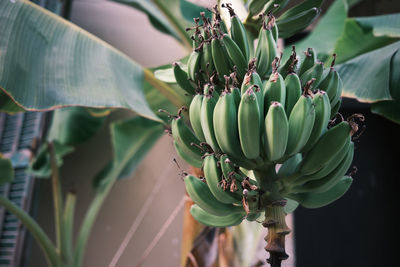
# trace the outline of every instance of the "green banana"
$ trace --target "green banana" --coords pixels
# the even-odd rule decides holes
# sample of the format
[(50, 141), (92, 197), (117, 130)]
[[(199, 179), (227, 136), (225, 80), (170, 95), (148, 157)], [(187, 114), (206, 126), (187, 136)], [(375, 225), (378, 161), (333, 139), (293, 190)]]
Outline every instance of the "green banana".
[(247, 70), (247, 61), (244, 56), (238, 45), (236, 44), (228, 34), (224, 34), (222, 38), (222, 41), (231, 60), (236, 67), (236, 69), (238, 76), (241, 82), (243, 80)]
[(340, 98), (339, 100), (336, 104), (331, 110), (331, 119), (333, 119), (335, 117), (339, 110), (341, 105), (342, 100)]
[(201, 150), (197, 147), (196, 147), (191, 144), (199, 144), (200, 142), (196, 137), (192, 131), (186, 126), (182, 118), (183, 117), (177, 117), (172, 120), (171, 125), (172, 135), (175, 141), (180, 148), (181, 153), (190, 157), (195, 161), (201, 161), (202, 154)]
[(290, 17), (284, 18), (283, 19), (281, 15), (277, 20), (276, 22), (279, 30), (279, 36), (282, 38), (287, 38), (303, 30), (313, 22), (318, 16), (320, 12), (321, 11), (317, 8), (311, 8), (307, 10)]
[(313, 193), (315, 192), (306, 193), (290, 194), (288, 197), (300, 203), (303, 207), (308, 208), (317, 208), (325, 206), (333, 202), (343, 196), (347, 191), (350, 187), (353, 180), (350, 176), (343, 176), (338, 183), (327, 191), (322, 193)]
[(229, 204), (223, 203), (219, 201), (214, 197), (206, 183), (205, 183), (200, 179), (191, 175), (187, 175), (184, 179), (186, 190), (192, 200), (201, 208), (205, 211), (209, 213), (214, 215), (221, 216), (229, 215), (235, 213), (240, 213), (240, 214), (244, 212), (243, 207)]
[(189, 108), (189, 117), (192, 128), (193, 129), (195, 134), (200, 141), (204, 142), (206, 141), (203, 132), (201, 125), (201, 121), (200, 117), (202, 101), (203, 101), (203, 95), (197, 94), (196, 94), (193, 98)]
[(200, 158), (200, 160), (196, 157), (194, 157), (188, 153), (178, 145), (178, 144), (174, 139), (173, 143), (176, 151), (179, 157), (186, 161), (188, 164), (197, 168), (201, 168), (203, 163), (203, 162)]
[[(267, 13), (273, 10), (274, 12), (275, 13), (282, 9), (288, 4), (289, 0), (270, 0), (270, 2), (269, 0), (265, 6), (265, 11), (263, 12), (267, 14)], [(274, 6), (276, 5), (280, 5), (278, 7)]]
[(349, 149), (352, 145), (354, 150), (354, 143), (351, 142), (350, 138), (348, 138), (345, 144), (338, 153), (334, 156), (318, 171), (314, 173), (309, 175), (303, 176), (295, 180), (295, 184), (303, 184), (309, 181), (316, 180), (320, 179), (326, 176), (334, 170), (342, 161), (347, 154)]
[(294, 106), (300, 97), (302, 92), (300, 79), (299, 78), (296, 73), (291, 73), (286, 76), (285, 80), (286, 96), (285, 105), (285, 109), (287, 116), (289, 116)]
[(176, 62), (174, 63), (173, 64), (173, 68), (175, 79), (178, 85), (190, 95), (194, 95), (195, 93), (195, 87), (189, 80), (188, 74), (183, 70), (177, 62)]
[(288, 142), (285, 154), (289, 156), (299, 152), (307, 142), (309, 137), (311, 133), (315, 118), (315, 110), (310, 96), (303, 94), (296, 103), (291, 112), (289, 118), (289, 131)]
[(243, 155), (240, 144), (238, 129), (238, 106), (236, 103), (234, 94), (228, 91), (224, 91), (219, 98), (215, 106), (213, 114), (213, 123), (214, 133), (218, 144), (222, 152), (232, 156), (242, 157)]
[[(218, 161), (213, 154), (207, 155), (204, 159), (204, 164), (203, 168), (204, 174), (206, 178), (207, 184), (211, 192), (218, 201), (229, 204), (236, 203), (241, 203), (242, 199), (240, 195), (234, 194), (236, 193), (230, 191), (229, 188), (225, 188), (222, 186), (223, 178), (221, 169), (216, 165), (218, 165)], [(228, 177), (225, 177), (225, 182), (228, 183)]]
[(249, 60), (250, 52), (249, 43), (247, 37), (247, 33), (245, 28), (239, 17), (235, 14), (233, 9), (231, 8), (230, 4), (226, 4), (222, 7), (227, 7), (230, 14), (231, 20), (231, 34), (232, 38), (239, 47), (241, 50), (247, 62)]
[(250, 61), (248, 68), (248, 70), (243, 81), (241, 85), (241, 95), (245, 94), (246, 90), (255, 85), (261, 88), (263, 87), (263, 83), (261, 79), (261, 78), (256, 71), (256, 67), (254, 63), (255, 63), (255, 59), (254, 59)]
[(353, 159), (354, 153), (354, 145), (351, 144), (344, 158), (336, 168), (330, 173), (326, 176), (320, 179), (316, 180), (310, 181), (302, 185), (298, 186), (293, 189), (294, 192), (313, 192), (320, 193), (325, 192), (335, 185), (341, 177), (343, 177), (348, 170), (351, 165)]
[(292, 175), (296, 171), (302, 159), (302, 157), (301, 153), (298, 153), (292, 156), (283, 163), (280, 167), (277, 173), (277, 174), (279, 178), (283, 178)]
[(282, 105), (278, 102), (272, 102), (265, 118), (265, 150), (267, 157), (269, 161), (277, 161), (283, 157), (286, 149), (288, 137), (288, 122), (285, 111)]
[(336, 91), (336, 95), (331, 102), (331, 106), (335, 106), (339, 101), (341, 98), (341, 96), (343, 88), (343, 84), (341, 79), (339, 79), (339, 83), (337, 93)]
[(253, 213), (250, 212), (246, 217), (247, 220), (250, 221), (255, 221), (261, 216), (261, 212), (257, 212)]
[(330, 118), (331, 108), (328, 95), (323, 91), (317, 91), (313, 98), (313, 102), (315, 109), (315, 119), (312, 131), (310, 136), (305, 146), (303, 147), (302, 152), (306, 152), (310, 150), (319, 139), (321, 135), (327, 130), (328, 122), (329, 124)]
[(224, 75), (228, 75), (227, 76), (231, 73), (230, 69), (230, 65), (228, 59), (225, 55), (226, 53), (225, 48), (222, 44), (220, 39), (217, 37), (213, 37), (212, 42), (211, 40), (212, 56), (215, 68), (220, 78), (224, 77)]
[(214, 152), (220, 152), (220, 149), (214, 133), (213, 118), (213, 114), (216, 103), (216, 95), (215, 97), (216, 92), (214, 91), (210, 94), (209, 90), (211, 89), (211, 85), (207, 84), (205, 87), (205, 91), (201, 107), (200, 114), (200, 120), (202, 129), (206, 142), (210, 145)]
[[(246, 177), (246, 175), (237, 167), (238, 168), (234, 168), (233, 164), (234, 164), (229, 157), (225, 154), (222, 154), (220, 158), (220, 164), (222, 172), (224, 176), (224, 177), (229, 178), (232, 174), (233, 173), (236, 180), (241, 183)], [(251, 180), (250, 179), (250, 184), (258, 186), (256, 182), (257, 181)], [(243, 166), (242, 164), (239, 165)]]
[(320, 8), (322, 4), (323, 0), (304, 0), (299, 4), (289, 9), (282, 14), (281, 14), (279, 18), (283, 20), (286, 19), (293, 17), (299, 14), (312, 8)]
[(190, 55), (188, 59), (187, 65), (188, 67), (188, 75), (191, 80), (196, 84), (197, 84), (197, 81), (201, 78), (197, 75), (199, 75), (199, 70), (201, 66), (201, 53), (202, 52), (194, 50)]
[(298, 58), (295, 50), (295, 46), (292, 46), (292, 53), (290, 56), (283, 65), (281, 64), (278, 71), (282, 76), (282, 77), (286, 79), (287, 75), (291, 73), (296, 73), (296, 72), (298, 65)]
[(205, 41), (203, 47), (203, 51), (201, 59), (201, 68), (207, 75), (207, 73), (210, 74), (212, 73), (214, 69), (214, 65), (212, 55), (211, 41)]
[(265, 21), (264, 21), (259, 33), (259, 37), (258, 42), (256, 49), (255, 56), (257, 60), (256, 63), (258, 75), (262, 78), (266, 77), (268, 73), (270, 73), (272, 68), (271, 64), (277, 55), (277, 47), (276, 43), (272, 34), (271, 28), (267, 25)]
[(330, 68), (330, 70), (326, 76), (321, 82), (319, 85), (319, 88), (327, 93), (329, 97), (330, 103), (333, 104), (333, 102), (336, 97), (338, 91), (341, 84), (339, 75), (337, 71), (332, 68)]
[(349, 138), (352, 131), (352, 128), (347, 121), (343, 121), (330, 129), (321, 136), (318, 140), (314, 146), (305, 156), (300, 167), (300, 172), (305, 175), (314, 173), (319, 170), (333, 157), (339, 152)]
[(279, 102), (283, 105), (281, 106), (285, 106), (286, 96), (286, 89), (285, 82), (282, 76), (277, 72), (273, 72), (269, 79), (266, 83), (263, 89), (264, 99), (264, 105), (266, 106), (266, 110), (273, 101)]
[(259, 123), (261, 114), (260, 113), (260, 108), (259, 110), (257, 98), (253, 90), (250, 87), (242, 96), (238, 111), (238, 125), (240, 141), (241, 147), (244, 154), (247, 159), (255, 159), (259, 157), (260, 153), (260, 123)]
[[(301, 63), (297, 74), (300, 76), (305, 72), (314, 66), (316, 62), (317, 56), (314, 49), (312, 48), (308, 48), (307, 51), (304, 52), (305, 56), (304, 60)], [(323, 88), (321, 89), (325, 91)]]
[(301, 83), (303, 87), (312, 79), (315, 79), (312, 85), (309, 89), (316, 88), (319, 84), (320, 83), (323, 72), (323, 64), (322, 62), (318, 62), (314, 64), (315, 65), (303, 73), (300, 77)]
[(235, 213), (223, 216), (219, 216), (213, 215), (207, 212), (195, 204), (191, 206), (190, 212), (195, 219), (199, 222), (205, 225), (213, 227), (226, 227), (239, 225), (242, 222), (246, 215), (243, 211), (243, 213)]

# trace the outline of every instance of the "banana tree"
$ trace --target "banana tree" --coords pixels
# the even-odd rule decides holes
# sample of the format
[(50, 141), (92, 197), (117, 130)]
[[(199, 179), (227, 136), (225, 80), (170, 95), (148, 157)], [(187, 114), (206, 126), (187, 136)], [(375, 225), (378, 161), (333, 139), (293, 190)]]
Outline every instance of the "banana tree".
[[(32, 172), (38, 175), (47, 176), (51, 173), (54, 189), (57, 230), (57, 244), (53, 245), (41, 228), (27, 215), (6, 199), (1, 198), (1, 204), (14, 213), (24, 222), (42, 247), (51, 266), (73, 265), (80, 266), (89, 234), (101, 205), (118, 178), (126, 176), (133, 170), (169, 124), (168, 116), (154, 114), (161, 107), (177, 115), (177, 109), (191, 103), (191, 98), (177, 83), (171, 67), (165, 66), (157, 70), (144, 68), (101, 40), (53, 14), (27, 1), (18, 0), (0, 2), (0, 66), (1, 110), (7, 113), (56, 110), (48, 139), (51, 141), (38, 157), (46, 159), (32, 164)], [(307, 39), (297, 44), (297, 51), (307, 50), (308, 45), (317, 48), (319, 59), (326, 59), (329, 54), (337, 52), (338, 71), (343, 76), (344, 94), (362, 100), (377, 102), (373, 107), (375, 111), (397, 122), (399, 117), (396, 92), (400, 90), (395, 70), (399, 36), (396, 27), (388, 27), (400, 21), (394, 14), (390, 23), (380, 18), (346, 19), (347, 1), (337, 0)], [(111, 129), (114, 158), (96, 178), (96, 194), (84, 220), (75, 247), (71, 243), (70, 228), (73, 221), (74, 196), (70, 194), (64, 200), (60, 193), (57, 169), (62, 163), (61, 157), (71, 150), (67, 148), (84, 141), (95, 133), (105, 116), (119, 108), (134, 110), (139, 117), (113, 123)], [(276, 22), (280, 36), (288, 37), (306, 28), (318, 15), (322, 1), (304, 1), (299, 5), (289, 9), (284, 7), (289, 1), (260, 1), (254, 0), (244, 5), (238, 0), (234, 9), (244, 10), (244, 24), (250, 40), (256, 39), (265, 19), (257, 14), (278, 14)], [(184, 29), (194, 27), (191, 18), (202, 10), (206, 19), (219, 10), (207, 11), (187, 1), (152, 1), (120, 0), (119, 2), (140, 10), (146, 13), (154, 27), (178, 40), (188, 51), (192, 51), (192, 40)], [(381, 73), (381, 80), (387, 85), (385, 93), (375, 94), (372, 86), (361, 87), (352, 83), (352, 77), (362, 68), (363, 74)], [(354, 29), (369, 42), (362, 48), (348, 50), (350, 40), (346, 36)], [(382, 50), (389, 53), (383, 60), (375, 61)], [(316, 38), (329, 29), (333, 31), (328, 38)], [(80, 131), (81, 127), (92, 129), (89, 133)], [(364, 62), (374, 62), (378, 65), (373, 68)], [(72, 127), (80, 117), (80, 127)], [(269, 239), (269, 245), (274, 244), (273, 239)], [(185, 57), (181, 63), (189, 63)], [(223, 22), (229, 25), (229, 18)], [(280, 226), (286, 228), (282, 220)], [(327, 25), (336, 25), (332, 29)], [(290, 53), (284, 52), (284, 58)], [(369, 29), (366, 34), (362, 29)]]

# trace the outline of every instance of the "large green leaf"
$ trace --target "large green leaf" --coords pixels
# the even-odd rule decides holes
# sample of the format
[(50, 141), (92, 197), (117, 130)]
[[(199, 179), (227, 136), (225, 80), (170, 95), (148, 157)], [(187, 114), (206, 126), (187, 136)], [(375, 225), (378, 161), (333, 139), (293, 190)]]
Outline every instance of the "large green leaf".
[(355, 98), (360, 101), (365, 102), (373, 102), (387, 100), (392, 100), (389, 87), (390, 69), (391, 58), (400, 47), (400, 41), (399, 41), (379, 49), (377, 49), (354, 58), (336, 67), (343, 81), (344, 87), (343, 95), (349, 97)]
[(0, 186), (13, 181), (14, 177), (14, 171), (11, 160), (7, 158), (4, 158), (2, 154), (0, 154)]
[(372, 29), (375, 36), (384, 36), (395, 37), (400, 38), (400, 13), (395, 13), (397, 14), (392, 14), (384, 15), (369, 17), (360, 17), (356, 18), (357, 22), (363, 27)]
[[(40, 148), (36, 155), (35, 159), (31, 162), (27, 171), (29, 174), (33, 175), (38, 178), (49, 178), (52, 172), (51, 161), (51, 156), (50, 156), (48, 143), (44, 143)], [(57, 167), (61, 167), (63, 164), (63, 157), (73, 152), (74, 148), (71, 146), (61, 143), (56, 140), (53, 140), (52, 143), (54, 147), (54, 152), (56, 160)]]
[[(310, 47), (314, 48), (320, 55), (318, 56), (324, 59), (328, 55), (332, 53), (334, 49), (334, 45), (336, 41), (339, 37), (344, 27), (344, 22), (347, 16), (348, 6), (346, 0), (336, 0), (329, 8), (325, 14), (320, 20), (316, 26), (310, 34), (304, 39), (299, 42), (295, 43), (298, 54), (303, 51), (305, 51)], [(285, 48), (284, 53), (284, 57), (283, 62), (290, 56), (291, 52), (291, 46)]]
[(17, 105), (27, 110), (48, 110), (66, 106), (114, 107), (131, 109), (143, 116), (156, 120), (158, 119), (148, 106), (143, 93), (143, 68), (120, 52), (101, 40), (59, 17), (34, 4), (24, 0), (16, 0), (14, 1), (0, 1), (0, 87), (4, 93), (0, 99), (4, 99), (4, 94), (8, 95)]
[(181, 41), (179, 35), (171, 24), (165, 16), (159, 9), (152, 1), (144, 0), (113, 0), (113, 1), (127, 5), (135, 8), (145, 13), (154, 27), (164, 33), (171, 35), (179, 41)]
[(337, 40), (334, 51), (337, 55), (336, 63), (341, 63), (353, 58), (357, 56), (362, 54), (387, 45), (399, 39), (384, 36), (376, 37), (373, 32), (373, 28), (362, 26), (359, 22), (359, 18), (353, 19), (346, 19), (344, 29), (339, 39)]
[(394, 122), (400, 124), (400, 101), (392, 100), (394, 101), (383, 101), (377, 102), (372, 104), (371, 109), (372, 112), (381, 115)]
[(161, 136), (164, 128), (162, 124), (154, 121), (139, 117), (138, 117), (116, 122), (111, 125), (111, 130), (112, 142), (114, 153), (114, 157), (111, 163), (108, 164), (95, 178), (94, 183), (96, 187), (106, 185), (109, 179), (113, 179), (114, 178), (107, 175), (115, 170), (121, 170), (118, 174), (119, 178), (125, 178), (129, 176), (138, 165), (147, 153)]
[(59, 109), (54, 111), (52, 121), (48, 135), (47, 139), (50, 141), (55, 140), (62, 144), (75, 145), (83, 142), (89, 139), (97, 133), (103, 125), (106, 118), (105, 116), (93, 116), (87, 108), (81, 107), (66, 107), (68, 108)]

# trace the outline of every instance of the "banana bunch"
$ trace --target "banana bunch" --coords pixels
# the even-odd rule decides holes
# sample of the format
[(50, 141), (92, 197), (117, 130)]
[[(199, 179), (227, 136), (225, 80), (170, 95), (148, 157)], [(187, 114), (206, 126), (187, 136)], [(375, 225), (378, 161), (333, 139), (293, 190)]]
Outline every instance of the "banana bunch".
[[(196, 204), (191, 209), (192, 217), (206, 225), (220, 227), (236, 225), (245, 219), (256, 220), (265, 211), (265, 207), (277, 201), (290, 200), (308, 208), (322, 207), (341, 197), (350, 187), (352, 179), (347, 173), (354, 157), (354, 144), (351, 139), (359, 129), (357, 121), (364, 121), (362, 114), (355, 114), (345, 120), (337, 113), (341, 105), (342, 82), (334, 66), (336, 54), (329, 69), (324, 69), (324, 64), (316, 60), (316, 53), (311, 47), (305, 53), (305, 58), (301, 62), (294, 48), (287, 62), (281, 64), (281, 57), (277, 57), (277, 25), (273, 16), (264, 17), (257, 46), (253, 47), (247, 38), (246, 29), (228, 4), (232, 27), (227, 31), (217, 12), (213, 23), (202, 15), (203, 25), (197, 19), (193, 38), (194, 50), (188, 60), (187, 72), (178, 64), (173, 64), (176, 81), (189, 94), (194, 95), (188, 109), (182, 108), (176, 116), (172, 116), (171, 130), (177, 154), (190, 164), (203, 170), (204, 178), (187, 175), (184, 180), (188, 194)], [(184, 110), (188, 116), (190, 127), (183, 120)]]

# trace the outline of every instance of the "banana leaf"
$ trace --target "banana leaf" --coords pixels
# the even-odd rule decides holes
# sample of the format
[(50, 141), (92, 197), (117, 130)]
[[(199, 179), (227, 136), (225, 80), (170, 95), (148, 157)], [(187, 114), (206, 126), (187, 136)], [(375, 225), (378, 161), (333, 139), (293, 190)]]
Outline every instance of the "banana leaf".
[(2, 154), (0, 154), (0, 186), (13, 181), (14, 177), (14, 171), (11, 160), (7, 158), (4, 158)]
[[(71, 23), (34, 4), (24, 0), (0, 1), (0, 86), (1, 90), (0, 99), (0, 110), (12, 112), (23, 110), (41, 111), (55, 109), (67, 106), (110, 107), (131, 109), (142, 116), (155, 120), (160, 120), (151, 110), (145, 98), (143, 91), (143, 69), (135, 62), (108, 44)], [(14, 102), (14, 107), (10, 106), (10, 101)]]

